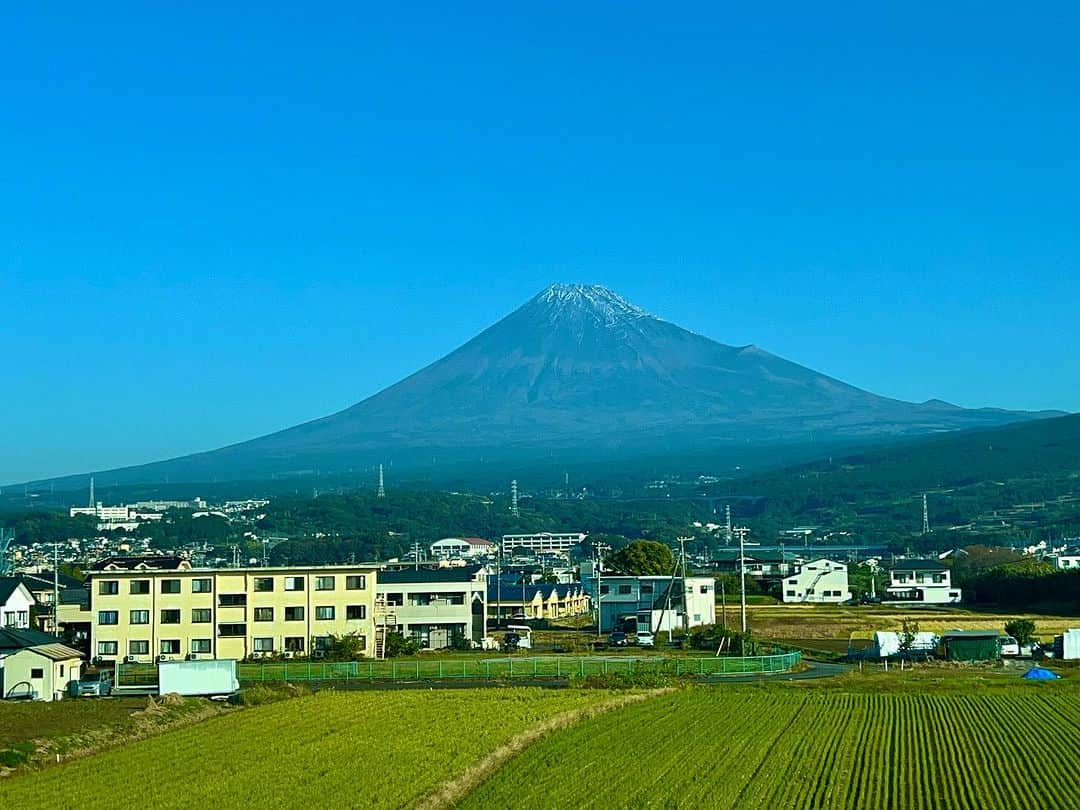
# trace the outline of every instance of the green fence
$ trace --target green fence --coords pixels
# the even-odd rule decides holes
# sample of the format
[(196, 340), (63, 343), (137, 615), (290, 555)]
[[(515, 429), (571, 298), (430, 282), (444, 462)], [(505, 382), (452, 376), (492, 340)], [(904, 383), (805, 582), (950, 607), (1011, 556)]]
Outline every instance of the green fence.
[(332, 662), (303, 661), (272, 663), (243, 663), (239, 665), (239, 680), (243, 683), (321, 680), (354, 680), (374, 682), (564, 678), (616, 673), (664, 673), (679, 675), (713, 676), (783, 672), (793, 670), (801, 660), (801, 654), (797, 651), (776, 655), (748, 657), (715, 657), (703, 658), (650, 656), (646, 657), (521, 657), (453, 659), (409, 659)]

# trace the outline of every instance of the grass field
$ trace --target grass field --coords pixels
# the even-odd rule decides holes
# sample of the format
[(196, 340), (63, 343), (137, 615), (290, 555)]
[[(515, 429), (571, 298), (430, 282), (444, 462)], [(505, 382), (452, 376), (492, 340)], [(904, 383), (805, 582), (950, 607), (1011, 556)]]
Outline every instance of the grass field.
[(1080, 787), (1075, 780), (1075, 763), (1080, 760), (1080, 694), (1071, 684), (1019, 684), (977, 692), (891, 692), (875, 689), (762, 687), (692, 688), (589, 720), (535, 744), (473, 791), (460, 806), (468, 808), (527, 806), (661, 807), (906, 808), (1072, 808), (1080, 806)]
[(0, 748), (34, 739), (47, 738), (75, 734), (91, 729), (125, 725), (133, 711), (145, 708), (146, 698), (124, 698), (101, 700), (69, 700), (48, 703), (30, 702), (0, 701)]
[(10, 779), (0, 785), (4, 806), (26, 806), (31, 802), (59, 808), (103, 807), (137, 800), (141, 806), (176, 807), (208, 803), (217, 807), (401, 807), (407, 805), (520, 732), (560, 712), (585, 707), (611, 698), (607, 691), (515, 689), (341, 693), (326, 692), (235, 712), (88, 758)]

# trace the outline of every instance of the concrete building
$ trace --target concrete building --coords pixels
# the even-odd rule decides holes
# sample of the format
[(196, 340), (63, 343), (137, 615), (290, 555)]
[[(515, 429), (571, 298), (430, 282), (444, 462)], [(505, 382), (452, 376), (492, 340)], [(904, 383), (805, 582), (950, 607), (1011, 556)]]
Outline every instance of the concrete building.
[(602, 575), (599, 580), (591, 575), (583, 578), (593, 600), (599, 599), (600, 611), (600, 627), (602, 632), (618, 629), (630, 632), (647, 631), (655, 633), (668, 630), (687, 629), (701, 625), (714, 624), (716, 620), (715, 597), (715, 580), (710, 577), (691, 577)]
[(822, 558), (800, 565), (796, 573), (783, 579), (782, 598), (785, 603), (841, 603), (852, 599), (849, 588), (847, 565)]
[(960, 590), (951, 586), (951, 569), (937, 560), (912, 560), (897, 561), (889, 569), (890, 583), (886, 590), (885, 599), (891, 602), (933, 604), (955, 604), (961, 602), (962, 595)]
[(557, 533), (542, 532), (531, 534), (510, 534), (502, 536), (502, 553), (509, 556), (516, 550), (524, 550), (537, 554), (557, 552), (564, 553), (583, 542), (588, 534), (581, 532)]
[(440, 649), (450, 646), (457, 632), (469, 641), (479, 644), (486, 633), (486, 573), (481, 566), (409, 569), (380, 571), (377, 580), (375, 610), (377, 633), (396, 632), (415, 639), (426, 649)]
[(243, 658), (283, 654), (287, 657), (318, 656), (333, 636), (356, 633), (368, 655), (372, 647), (377, 567), (370, 565), (279, 567), (232, 569), (196, 569), (180, 558), (152, 557), (148, 558), (110, 558), (95, 565), (87, 575), (88, 606), (62, 600), (58, 614), (61, 626), (88, 634), (90, 654), (94, 662), (144, 662), (208, 658)]
[(29, 629), (31, 624), (30, 615), (35, 602), (33, 595), (19, 577), (0, 577), (0, 626), (11, 629)]
[(463, 559), (494, 554), (497, 547), (493, 542), (482, 538), (468, 537), (470, 538), (444, 538), (431, 544), (430, 549), (431, 558), (437, 560), (448, 560)]

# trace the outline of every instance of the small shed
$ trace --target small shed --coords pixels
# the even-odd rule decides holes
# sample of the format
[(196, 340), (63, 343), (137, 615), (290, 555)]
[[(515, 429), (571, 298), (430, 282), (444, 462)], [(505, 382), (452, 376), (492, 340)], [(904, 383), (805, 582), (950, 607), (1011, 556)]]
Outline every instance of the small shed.
[(945, 659), (957, 661), (988, 661), (1000, 659), (1000, 645), (999, 640), (1002, 634), (997, 630), (962, 630), (942, 632), (940, 640)]
[(69, 688), (69, 682), (78, 681), (81, 673), (82, 657), (79, 651), (59, 643), (49, 643), (24, 648), (2, 658), (0, 673), (4, 698), (49, 701), (61, 699)]

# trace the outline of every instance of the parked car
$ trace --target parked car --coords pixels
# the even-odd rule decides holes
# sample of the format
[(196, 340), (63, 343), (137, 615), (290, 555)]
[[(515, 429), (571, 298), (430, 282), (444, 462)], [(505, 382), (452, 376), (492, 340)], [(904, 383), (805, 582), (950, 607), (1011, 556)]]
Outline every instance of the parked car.
[(1006, 657), (1018, 657), (1021, 651), (1020, 646), (1017, 640), (1010, 636), (1003, 636), (999, 638), (999, 647), (1001, 656)]
[(653, 633), (646, 631), (638, 631), (632, 638), (632, 643), (642, 647), (655, 647), (655, 638)]
[(109, 670), (84, 672), (79, 681), (73, 682), (70, 688), (75, 696), (93, 696), (104, 697), (111, 694), (113, 686), (113, 673)]
[(625, 646), (630, 642), (627, 633), (620, 631), (613, 631), (608, 638), (608, 644), (612, 646)]

